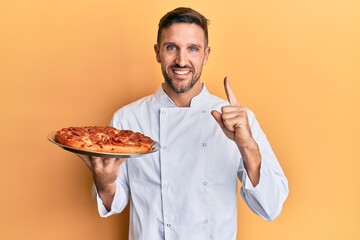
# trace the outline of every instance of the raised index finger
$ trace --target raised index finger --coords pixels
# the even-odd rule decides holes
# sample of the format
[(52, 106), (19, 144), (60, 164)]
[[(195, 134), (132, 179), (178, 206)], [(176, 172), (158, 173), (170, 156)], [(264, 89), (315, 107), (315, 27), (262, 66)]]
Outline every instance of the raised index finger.
[(226, 78), (225, 76), (224, 80), (224, 84), (225, 90), (228, 100), (229, 101), (231, 106), (240, 106), (240, 105), (235, 96), (235, 95), (232, 90), (230, 85), (230, 81), (227, 76)]

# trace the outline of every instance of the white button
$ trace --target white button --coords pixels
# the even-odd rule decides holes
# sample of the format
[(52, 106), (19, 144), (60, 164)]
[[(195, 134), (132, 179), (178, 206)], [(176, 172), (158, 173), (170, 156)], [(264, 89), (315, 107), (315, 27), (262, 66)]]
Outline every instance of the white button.
[(202, 113), (206, 113), (206, 110), (202, 110)]
[(168, 187), (168, 185), (167, 184), (163, 184), (163, 189), (165, 189), (165, 191)]
[(207, 185), (208, 183), (209, 182), (205, 181), (204, 180), (203, 185)]
[(166, 110), (165, 112), (163, 109), (162, 114), (166, 114)]
[(167, 227), (171, 227), (171, 224), (167, 223), (169, 224), (166, 224)]
[(210, 220), (206, 219), (205, 218), (204, 223), (208, 223), (209, 221)]
[(165, 150), (166, 148), (167, 150), (167, 146), (166, 146), (161, 147)]
[(207, 147), (205, 146), (208, 144), (204, 143), (202, 145), (203, 147)]

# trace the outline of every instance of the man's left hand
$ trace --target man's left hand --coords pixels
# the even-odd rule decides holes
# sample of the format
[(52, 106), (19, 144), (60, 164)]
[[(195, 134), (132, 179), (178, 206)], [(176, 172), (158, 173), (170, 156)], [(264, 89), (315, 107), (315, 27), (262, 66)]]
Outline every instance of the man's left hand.
[(260, 169), (261, 157), (258, 146), (252, 135), (247, 113), (247, 109), (238, 102), (236, 97), (231, 88), (229, 80), (226, 76), (224, 82), (225, 91), (230, 105), (228, 106), (223, 106), (221, 109), (221, 113), (215, 110), (211, 112), (212, 115), (218, 123), (227, 137), (232, 140), (236, 143), (243, 157), (245, 167), (248, 173), (250, 179), (254, 187), (258, 184), (260, 177)]
[(214, 109), (211, 113), (222, 129), (227, 137), (232, 140), (237, 144), (239, 148), (245, 147), (250, 144), (253, 144), (254, 140), (252, 136), (247, 114), (247, 109), (238, 102), (231, 88), (229, 79), (226, 76), (224, 80), (224, 85), (227, 98), (230, 104), (229, 106), (223, 106), (220, 113)]

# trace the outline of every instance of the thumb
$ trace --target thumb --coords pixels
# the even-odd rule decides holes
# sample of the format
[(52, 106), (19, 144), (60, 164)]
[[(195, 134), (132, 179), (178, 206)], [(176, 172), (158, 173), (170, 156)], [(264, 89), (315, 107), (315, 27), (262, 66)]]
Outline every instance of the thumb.
[(122, 163), (125, 162), (126, 158), (117, 158), (116, 160), (115, 158), (114, 165), (119, 168)]
[(225, 127), (222, 120), (222, 114), (219, 112), (215, 110), (214, 110), (212, 111), (211, 112), (211, 113), (214, 118), (223, 130), (224, 126)]

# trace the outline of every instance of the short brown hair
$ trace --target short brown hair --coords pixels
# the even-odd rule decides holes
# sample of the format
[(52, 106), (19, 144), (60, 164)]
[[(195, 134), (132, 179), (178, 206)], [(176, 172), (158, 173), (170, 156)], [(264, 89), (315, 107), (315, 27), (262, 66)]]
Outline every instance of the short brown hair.
[(159, 25), (158, 23), (157, 43), (160, 44), (161, 34), (162, 30), (176, 23), (193, 23), (199, 26), (203, 29), (204, 33), (205, 41), (205, 46), (209, 45), (208, 44), (208, 28), (209, 20), (204, 17), (203, 15), (196, 11), (190, 8), (183, 7), (179, 7), (165, 14), (160, 20)]

